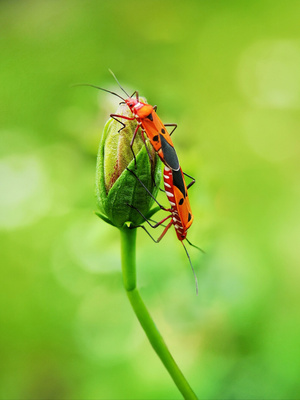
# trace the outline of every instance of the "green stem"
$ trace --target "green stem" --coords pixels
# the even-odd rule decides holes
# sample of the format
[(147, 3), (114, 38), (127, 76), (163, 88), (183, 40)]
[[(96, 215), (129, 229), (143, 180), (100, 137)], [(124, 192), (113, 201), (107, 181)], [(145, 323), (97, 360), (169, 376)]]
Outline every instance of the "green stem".
[(136, 261), (135, 257), (136, 249), (136, 229), (131, 229), (125, 227), (119, 231), (121, 231), (121, 245), (122, 267), (123, 279), (128, 298), (137, 317), (151, 344), (153, 348), (159, 357), (172, 378), (174, 382), (185, 399), (190, 400), (195, 400), (198, 399), (180, 370), (168, 349), (162, 337), (152, 319), (142, 299), (136, 286)]

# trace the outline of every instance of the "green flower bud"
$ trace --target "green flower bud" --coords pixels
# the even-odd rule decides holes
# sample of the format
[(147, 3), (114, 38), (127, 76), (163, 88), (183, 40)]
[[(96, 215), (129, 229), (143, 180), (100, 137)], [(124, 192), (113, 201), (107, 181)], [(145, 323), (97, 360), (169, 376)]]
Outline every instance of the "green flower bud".
[[(128, 168), (134, 172), (152, 194), (155, 198), (157, 195), (161, 178), (161, 163), (152, 146), (146, 141), (148, 152), (141, 137), (140, 128), (134, 141), (133, 148), (136, 159), (136, 165), (130, 145), (137, 124), (135, 120), (132, 121), (119, 118), (125, 124), (125, 128), (118, 132), (122, 126), (119, 122), (111, 118), (105, 125), (98, 152), (96, 172), (96, 192), (97, 200), (100, 211), (97, 215), (107, 222), (119, 228), (123, 227), (125, 223), (130, 223), (135, 226), (144, 222), (144, 220), (136, 210), (128, 206), (129, 204), (135, 207), (147, 216), (154, 201), (134, 175), (126, 169)], [(121, 104), (115, 114), (133, 117), (127, 105)], [(152, 162), (149, 158), (148, 151), (151, 156)]]

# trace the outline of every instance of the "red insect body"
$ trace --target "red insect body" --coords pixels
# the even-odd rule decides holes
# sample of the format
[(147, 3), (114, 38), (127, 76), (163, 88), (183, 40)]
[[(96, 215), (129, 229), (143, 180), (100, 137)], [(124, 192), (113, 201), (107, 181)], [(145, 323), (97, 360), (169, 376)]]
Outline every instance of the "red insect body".
[[(179, 162), (171, 137), (162, 121), (157, 115), (153, 106), (139, 101), (138, 94), (136, 98), (130, 97), (124, 100), (132, 112), (133, 118), (125, 117), (121, 115), (111, 114), (113, 118), (117, 117), (121, 119), (136, 120), (138, 124), (133, 136), (130, 146), (132, 147), (134, 140), (140, 126), (142, 130), (142, 137), (144, 140), (143, 133), (147, 136), (151, 144), (161, 159), (163, 163), (173, 170), (180, 170)], [(174, 124), (175, 127), (178, 126)]]
[(177, 171), (173, 171), (166, 167), (164, 169), (164, 183), (165, 191), (171, 206), (172, 219), (172, 223), (176, 231), (177, 236), (180, 241), (184, 240), (186, 238), (187, 232), (192, 223), (194, 218), (192, 214), (190, 203), (189, 201), (187, 188), (185, 182), (181, 168)]
[(177, 171), (170, 170), (169, 168), (165, 166), (164, 171), (164, 185), (166, 194), (172, 208), (164, 210), (169, 211), (172, 213), (157, 224), (159, 225), (169, 218), (173, 218), (165, 228), (163, 232), (160, 236), (157, 241), (160, 241), (172, 225), (174, 226), (178, 239), (182, 242), (187, 236), (187, 231), (191, 225), (194, 218), (192, 214), (191, 208), (188, 196), (188, 193), (183, 174), (181, 168)]

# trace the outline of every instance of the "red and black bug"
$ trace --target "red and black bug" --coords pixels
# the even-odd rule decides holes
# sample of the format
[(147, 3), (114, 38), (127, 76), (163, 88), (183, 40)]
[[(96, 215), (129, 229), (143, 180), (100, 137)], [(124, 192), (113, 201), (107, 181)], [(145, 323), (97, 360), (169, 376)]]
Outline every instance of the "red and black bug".
[[(131, 96), (124, 90), (115, 76), (112, 71), (110, 71), (121, 89), (128, 97), (125, 99), (118, 94), (109, 90), (93, 85), (86, 84), (87, 86), (91, 86), (114, 95), (118, 97), (127, 104), (133, 116), (131, 117), (115, 114), (110, 114), (110, 116), (119, 122), (122, 126), (119, 131), (120, 132), (126, 125), (119, 119), (128, 120), (137, 120), (137, 126), (134, 132), (130, 145), (131, 150), (135, 159), (135, 155), (132, 147), (139, 128), (141, 128), (142, 134), (142, 138), (145, 144), (145, 135), (147, 136), (154, 149), (161, 159), (163, 163), (173, 170), (177, 171), (180, 167), (178, 158), (171, 137), (171, 135), (177, 127), (177, 124), (164, 124), (158, 116), (156, 112), (157, 107), (143, 102), (139, 100), (139, 96), (137, 91)], [(172, 126), (173, 128), (170, 134), (167, 130), (166, 126)]]

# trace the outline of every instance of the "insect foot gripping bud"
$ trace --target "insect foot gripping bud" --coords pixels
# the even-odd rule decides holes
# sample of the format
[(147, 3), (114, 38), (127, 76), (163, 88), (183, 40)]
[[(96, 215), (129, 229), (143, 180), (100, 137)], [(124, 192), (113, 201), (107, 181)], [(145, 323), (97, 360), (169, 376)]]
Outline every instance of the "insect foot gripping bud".
[[(97, 215), (108, 223), (119, 228), (123, 227), (125, 223), (137, 226), (145, 221), (136, 210), (128, 205), (132, 205), (138, 209), (143, 214), (147, 216), (153, 203), (153, 199), (147, 194), (145, 190), (135, 177), (127, 168), (133, 171), (148, 189), (155, 198), (157, 195), (161, 178), (161, 163), (151, 145), (146, 141), (148, 152), (142, 139), (140, 129), (134, 141), (133, 150), (137, 161), (135, 161), (130, 145), (137, 124), (135, 120), (122, 120), (125, 126), (122, 130), (122, 124), (111, 117), (105, 125), (99, 148), (97, 159), (96, 176), (96, 192), (97, 200), (100, 211)], [(127, 105), (121, 104), (116, 113), (131, 118), (132, 115)]]

